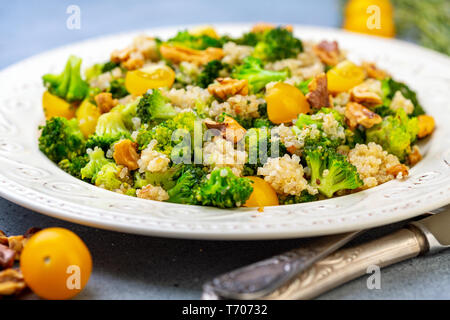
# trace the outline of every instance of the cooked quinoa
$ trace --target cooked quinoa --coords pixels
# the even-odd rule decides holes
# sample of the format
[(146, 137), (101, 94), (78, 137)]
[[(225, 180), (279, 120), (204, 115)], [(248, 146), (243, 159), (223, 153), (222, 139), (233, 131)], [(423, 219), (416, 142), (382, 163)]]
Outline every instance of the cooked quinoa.
[[(425, 115), (414, 91), (405, 84), (392, 79), (389, 73), (368, 62), (358, 65), (348, 60), (345, 52), (336, 41), (325, 40), (320, 42), (303, 41), (295, 36), (290, 26), (280, 27), (260, 23), (243, 36), (218, 35), (212, 27), (181, 31), (171, 38), (160, 40), (152, 36), (141, 35), (124, 47), (119, 47), (111, 53), (110, 60), (90, 66), (82, 76), (80, 69), (81, 59), (71, 55), (62, 75), (44, 75), (45, 94), (43, 101), (47, 120), (39, 139), (39, 149), (68, 173), (104, 189), (149, 200), (227, 208), (246, 206), (268, 206), (306, 202), (340, 196), (376, 186), (394, 179), (403, 180), (408, 177), (410, 167), (423, 158), (414, 142), (434, 132), (433, 118)], [(52, 103), (61, 99), (69, 102), (64, 106)]]
[(304, 172), (303, 167), (300, 163), (300, 157), (294, 154), (295, 155), (290, 156), (286, 154), (282, 157), (274, 158), (269, 159), (263, 167), (258, 168), (258, 175), (264, 176), (264, 180), (270, 184), (278, 194), (287, 195), (300, 195), (303, 190), (307, 190), (311, 194), (317, 194), (317, 189), (312, 188), (304, 177)]
[(371, 188), (396, 178), (397, 177), (392, 174), (387, 173), (387, 169), (400, 164), (400, 163), (397, 157), (383, 150), (381, 146), (375, 143), (371, 142), (367, 144), (357, 144), (354, 149), (351, 149), (348, 155), (349, 162), (353, 164), (356, 167), (359, 174), (364, 183), (363, 189)]

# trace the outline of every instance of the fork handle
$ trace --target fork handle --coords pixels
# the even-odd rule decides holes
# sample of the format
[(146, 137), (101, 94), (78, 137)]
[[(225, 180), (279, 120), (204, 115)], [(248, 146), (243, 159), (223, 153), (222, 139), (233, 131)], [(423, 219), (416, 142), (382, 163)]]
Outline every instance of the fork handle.
[(288, 283), (264, 298), (265, 299), (310, 299), (351, 280), (368, 273), (368, 268), (375, 265), (381, 268), (416, 256), (427, 250), (427, 243), (423, 234), (414, 228), (408, 229), (401, 229), (391, 234), (364, 244), (340, 250), (316, 263)]

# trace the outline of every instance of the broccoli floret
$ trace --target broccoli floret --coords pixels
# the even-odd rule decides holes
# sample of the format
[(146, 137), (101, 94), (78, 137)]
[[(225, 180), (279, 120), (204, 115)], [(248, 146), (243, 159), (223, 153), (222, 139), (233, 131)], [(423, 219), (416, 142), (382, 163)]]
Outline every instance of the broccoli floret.
[(272, 71), (263, 69), (262, 63), (260, 59), (253, 57), (248, 57), (244, 59), (243, 64), (235, 68), (232, 77), (238, 79), (247, 79), (250, 87), (253, 92), (256, 93), (263, 89), (267, 83), (274, 81), (282, 81), (288, 77), (288, 71)]
[(356, 168), (346, 160), (344, 156), (330, 149), (324, 148), (309, 148), (305, 150), (306, 156), (306, 161), (308, 166), (311, 170), (311, 185), (315, 187), (328, 198), (332, 197), (334, 193), (340, 190), (355, 189), (363, 185)]
[[(115, 190), (120, 188), (122, 184), (124, 184), (126, 179), (121, 179), (119, 176), (121, 168), (112, 162), (104, 164), (101, 168), (97, 173), (95, 179), (95, 185), (103, 188), (109, 190)], [(124, 185), (128, 186), (128, 184)]]
[(80, 130), (76, 119), (67, 120), (66, 118), (60, 117), (54, 117), (48, 120), (47, 119), (45, 126), (38, 127), (42, 130), (39, 140), (39, 149), (51, 160), (57, 163), (64, 159), (68, 159), (70, 160), (84, 153), (85, 151), (85, 142), (83, 134)]
[(212, 171), (209, 178), (203, 180), (196, 191), (195, 197), (199, 204), (203, 205), (219, 207), (220, 208), (229, 208), (242, 206), (250, 196), (253, 190), (252, 183), (250, 179), (243, 177), (238, 177), (233, 174), (230, 168), (226, 167), (224, 168), (218, 168)]
[[(373, 111), (382, 117), (385, 117), (390, 115), (394, 115), (395, 113), (395, 111), (389, 107), (389, 105), (381, 104), (383, 105), (379, 105), (373, 108)], [(390, 104), (390, 102), (388, 103)]]
[(111, 71), (116, 68), (120, 66), (120, 64), (115, 62), (109, 61), (101, 65), (101, 73), (103, 73)]
[(268, 104), (264, 103), (258, 106), (258, 109), (259, 117), (253, 119), (252, 127), (257, 128), (261, 128), (265, 127), (271, 129), (274, 125), (268, 118), (267, 109), (267, 105)]
[(53, 74), (47, 74), (42, 77), (44, 84), (47, 88), (52, 94), (62, 98), (70, 102), (83, 100), (86, 96), (89, 89), (89, 85), (81, 78), (80, 69), (82, 60), (78, 57), (71, 55), (67, 62), (64, 70), (61, 74), (57, 75)]
[(97, 122), (95, 134), (89, 137), (86, 142), (86, 148), (94, 149), (95, 147), (99, 147), (105, 152), (109, 149), (112, 144), (124, 138), (130, 138), (130, 133), (128, 129), (132, 130), (134, 129), (133, 124), (131, 119), (135, 116), (137, 102), (133, 102), (126, 106), (120, 105), (114, 108), (109, 112), (101, 115)]
[(282, 59), (291, 58), (296, 57), (299, 53), (303, 51), (302, 41), (298, 39), (293, 36), (293, 33), (283, 28), (278, 27), (264, 32), (262, 38), (256, 45), (252, 55), (253, 56), (262, 60), (263, 61), (274, 61)]
[(413, 112), (408, 116), (415, 117), (419, 115), (425, 114), (424, 110), (417, 98), (416, 93), (412, 90), (405, 84), (401, 82), (398, 82), (390, 78), (382, 80), (383, 104), (384, 106), (389, 106), (396, 92), (400, 91), (403, 96), (407, 99), (411, 100), (414, 106)]
[(246, 150), (248, 154), (248, 158), (247, 162), (251, 165), (261, 166), (267, 162), (268, 158), (275, 157), (281, 157), (287, 152), (286, 148), (283, 144), (279, 139), (275, 140), (271, 140), (271, 133), (269, 129), (265, 127), (261, 128), (253, 128), (248, 130), (245, 137), (245, 144)]
[[(176, 145), (182, 142), (185, 136), (190, 135), (190, 142), (193, 142), (193, 137), (196, 115), (192, 112), (181, 112), (172, 119), (167, 120), (150, 129), (143, 127), (140, 129), (137, 137), (137, 141), (140, 150), (145, 149), (151, 140), (155, 139), (159, 142), (154, 149), (161, 152), (171, 157), (173, 149)], [(172, 135), (176, 132), (178, 139), (172, 139)]]
[(137, 118), (137, 107), (141, 98), (142, 97), (140, 97), (125, 105), (119, 105), (113, 108), (111, 111), (114, 112), (116, 111), (120, 113), (122, 120), (125, 125), (127, 129), (133, 131), (139, 128), (140, 127), (136, 127), (136, 123), (134, 121), (133, 123), (133, 118)]
[(147, 171), (143, 173), (135, 172), (134, 179), (134, 188), (138, 189), (142, 188), (147, 185), (150, 184), (154, 186), (161, 186), (163, 189), (168, 190), (174, 187), (178, 178), (182, 173), (183, 165), (179, 164), (171, 167), (167, 170), (163, 172), (149, 172)]
[(168, 40), (167, 43), (174, 45), (182, 46), (187, 47), (192, 49), (201, 50), (207, 49), (209, 47), (223, 47), (223, 42), (219, 39), (214, 38), (207, 35), (193, 35), (186, 31), (179, 31), (176, 36)]
[(263, 33), (247, 32), (249, 33), (245, 33), (239, 38), (232, 40), (233, 41), (238, 44), (241, 45), (253, 46), (253, 47), (257, 45), (257, 43), (263, 39)]
[(88, 150), (89, 161), (80, 171), (82, 179), (90, 179), (94, 183), (97, 177), (98, 172), (100, 171), (103, 166), (109, 163), (113, 162), (107, 159), (106, 160), (103, 150), (99, 148), (95, 148), (94, 150)]
[(365, 131), (360, 130), (358, 127), (353, 130), (349, 129), (345, 129), (346, 145), (347, 145), (351, 148), (353, 148), (358, 144), (365, 144), (366, 138)]
[(120, 99), (130, 94), (129, 93), (126, 88), (125, 85), (125, 79), (115, 79), (110, 82), (110, 86), (108, 89), (108, 93), (109, 91), (112, 95), (112, 98), (116, 99)]
[[(292, 128), (297, 135), (304, 143), (305, 147), (314, 147), (320, 146), (328, 148), (335, 148), (344, 143), (346, 138), (341, 138), (333, 136), (330, 137), (323, 129), (323, 120), (310, 115), (304, 114), (300, 114), (296, 123)], [(340, 126), (339, 128), (345, 133), (345, 130), (343, 124), (344, 121), (342, 116), (334, 110), (326, 108), (322, 108), (318, 113), (325, 113), (323, 114), (331, 113)], [(313, 129), (317, 129), (319, 132), (315, 134)], [(303, 129), (311, 129), (307, 130), (303, 131)]]
[(401, 108), (399, 108), (394, 115), (385, 117), (382, 122), (366, 130), (366, 142), (374, 142), (382, 146), (384, 150), (388, 151), (388, 152), (397, 156), (400, 161), (405, 161), (407, 156), (411, 151), (411, 145), (416, 139), (419, 129), (418, 124), (418, 120), (416, 117), (408, 118), (405, 111)]
[(83, 167), (85, 167), (89, 160), (89, 158), (86, 154), (84, 155), (75, 157), (72, 160), (66, 159), (61, 160), (58, 164), (59, 167), (63, 170), (71, 175), (81, 179), (81, 172), (80, 172)]
[(299, 115), (297, 120), (296, 122), (296, 126), (300, 129), (302, 129), (309, 126), (313, 126), (313, 124), (316, 128), (321, 129), (323, 124), (323, 122), (319, 119), (312, 119), (311, 115), (303, 114), (303, 113)]
[(105, 136), (114, 137), (118, 136), (123, 137), (127, 137), (130, 135), (129, 131), (124, 123), (122, 115), (118, 110), (113, 110), (109, 112), (102, 114), (98, 119), (96, 127), (95, 134), (99, 136)]
[(163, 96), (159, 90), (153, 89), (151, 93), (146, 93), (140, 100), (137, 106), (137, 116), (140, 117), (143, 123), (150, 123), (156, 120), (164, 120), (172, 118), (176, 115), (176, 113), (173, 107), (168, 101), (168, 99)]
[(86, 148), (93, 149), (95, 149), (95, 147), (101, 148), (104, 152), (107, 152), (109, 148), (110, 149), (111, 145), (123, 138), (122, 137), (122, 136), (123, 135), (120, 134), (116, 135), (103, 135), (105, 136), (92, 135), (87, 139), (86, 144)]
[(221, 70), (225, 67), (223, 63), (221, 61), (217, 60), (213, 60), (206, 64), (204, 68), (197, 78), (197, 85), (203, 88), (207, 88), (209, 84), (213, 83), (215, 79), (219, 77), (219, 74)]
[(318, 194), (314, 195), (309, 194), (306, 190), (303, 190), (301, 194), (299, 195), (287, 195), (289, 196), (281, 195), (279, 197), (279, 205), (295, 204), (299, 203), (310, 202), (318, 200), (319, 198)]
[(194, 191), (199, 185), (206, 174), (205, 170), (203, 168), (190, 165), (186, 165), (181, 171), (181, 175), (177, 180), (175, 186), (168, 190), (169, 198), (169, 202), (185, 204), (198, 204)]

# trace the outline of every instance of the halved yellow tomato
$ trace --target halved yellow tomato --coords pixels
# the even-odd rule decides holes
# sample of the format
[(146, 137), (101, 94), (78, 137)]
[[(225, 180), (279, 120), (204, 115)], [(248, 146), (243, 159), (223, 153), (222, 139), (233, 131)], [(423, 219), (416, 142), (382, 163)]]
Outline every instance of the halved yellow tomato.
[(101, 114), (97, 107), (93, 104), (88, 101), (89, 100), (84, 100), (77, 110), (76, 115), (80, 129), (85, 137), (87, 137), (95, 132), (97, 121)]
[(306, 99), (306, 98), (300, 90), (294, 86), (285, 83), (279, 82), (269, 89), (265, 96), (265, 99), (267, 103), (267, 109), (269, 120), (277, 124), (289, 122), (296, 118), (301, 113), (307, 113), (310, 111), (310, 107)]
[(365, 78), (365, 73), (362, 68), (357, 66), (353, 63), (347, 60), (341, 62), (327, 72), (328, 90), (335, 93), (344, 92), (349, 90), (355, 86), (363, 82)]
[(253, 181), (253, 191), (249, 198), (244, 205), (246, 207), (259, 207), (259, 208), (267, 206), (274, 206), (279, 205), (278, 197), (274, 189), (263, 179), (259, 177), (252, 176), (247, 177), (248, 178)]
[(164, 87), (171, 87), (175, 79), (175, 73), (170, 67), (163, 65), (153, 65), (139, 70), (130, 71), (126, 74), (125, 85), (126, 89), (132, 94), (136, 96), (142, 95), (148, 91), (146, 90)]
[(75, 115), (75, 107), (63, 99), (56, 96), (47, 91), (45, 91), (43, 95), (42, 101), (44, 112), (46, 119), (49, 119), (53, 117), (63, 117), (69, 119), (73, 118)]

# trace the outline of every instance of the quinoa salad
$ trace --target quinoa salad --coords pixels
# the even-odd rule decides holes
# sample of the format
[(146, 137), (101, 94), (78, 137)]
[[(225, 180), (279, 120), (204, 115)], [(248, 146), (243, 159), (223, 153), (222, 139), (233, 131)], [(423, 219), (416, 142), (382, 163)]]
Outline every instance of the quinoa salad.
[(81, 68), (82, 58), (70, 56), (61, 74), (44, 74), (43, 107), (47, 122), (40, 127), (39, 148), (47, 157), (70, 175), (101, 188), (142, 199), (224, 208), (255, 207), (261, 212), (265, 206), (292, 204), (321, 200), (365, 190), (394, 179), (407, 179), (410, 168), (423, 158), (415, 142), (432, 134), (435, 126), (434, 119), (425, 113), (414, 91), (404, 83), (395, 80), (389, 73), (370, 61), (359, 64), (349, 61), (337, 41), (312, 42), (295, 37), (292, 26), (277, 26), (259, 22), (239, 37), (219, 35), (211, 25), (182, 31), (165, 40), (146, 35), (138, 36), (126, 47), (119, 47), (111, 53), (109, 61)]

